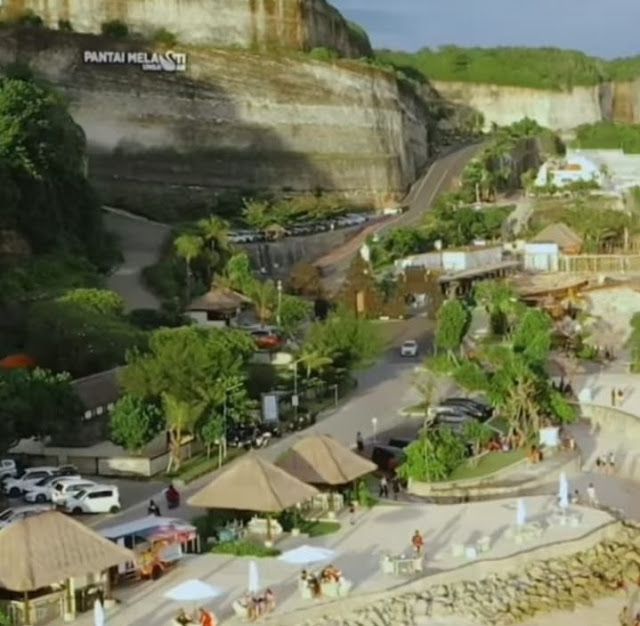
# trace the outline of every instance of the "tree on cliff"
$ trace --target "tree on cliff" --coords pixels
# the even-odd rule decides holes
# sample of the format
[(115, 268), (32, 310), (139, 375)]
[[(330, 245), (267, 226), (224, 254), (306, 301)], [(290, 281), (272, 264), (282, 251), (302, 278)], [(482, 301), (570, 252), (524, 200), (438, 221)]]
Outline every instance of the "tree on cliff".
[(39, 84), (15, 78), (2, 78), (0, 82), (0, 201), (2, 205), (0, 228), (17, 231), (26, 237), (35, 253), (64, 249), (87, 257), (103, 267), (114, 258), (105, 258), (109, 252), (109, 243), (103, 231), (99, 205), (85, 176), (86, 159), (85, 154), (86, 143), (83, 131), (72, 119), (63, 100), (54, 92)]
[(176, 238), (174, 242), (174, 247), (177, 255), (184, 261), (185, 267), (185, 301), (188, 303), (191, 297), (192, 262), (201, 254), (203, 247), (203, 240), (198, 236), (185, 233)]

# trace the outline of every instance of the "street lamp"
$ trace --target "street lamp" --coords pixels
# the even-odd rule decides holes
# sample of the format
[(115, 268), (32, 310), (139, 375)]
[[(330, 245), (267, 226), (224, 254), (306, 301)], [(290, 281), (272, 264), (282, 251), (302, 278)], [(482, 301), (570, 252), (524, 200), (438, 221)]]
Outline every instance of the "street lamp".
[(377, 441), (377, 425), (378, 421), (376, 417), (371, 418), (372, 429), (373, 441), (375, 444)]
[(278, 279), (277, 284), (277, 312), (276, 319), (278, 327), (282, 326), (281, 325), (281, 316), (282, 294), (282, 281)]

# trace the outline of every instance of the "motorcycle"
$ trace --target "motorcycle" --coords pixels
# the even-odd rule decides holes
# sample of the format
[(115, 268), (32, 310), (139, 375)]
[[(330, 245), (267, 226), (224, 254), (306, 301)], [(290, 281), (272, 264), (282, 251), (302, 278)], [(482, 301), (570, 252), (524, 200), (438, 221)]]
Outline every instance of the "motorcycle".
[(172, 509), (180, 507), (180, 493), (174, 488), (172, 489), (167, 489), (165, 492), (165, 496), (168, 509)]

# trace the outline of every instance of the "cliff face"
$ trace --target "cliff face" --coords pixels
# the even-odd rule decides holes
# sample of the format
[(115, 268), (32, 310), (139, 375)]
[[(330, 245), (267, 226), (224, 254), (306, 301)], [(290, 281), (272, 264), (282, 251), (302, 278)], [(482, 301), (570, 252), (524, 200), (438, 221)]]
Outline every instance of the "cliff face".
[(341, 14), (324, 0), (5, 0), (0, 2), (0, 19), (12, 20), (19, 17), (27, 11), (32, 11), (42, 18), (47, 28), (58, 29), (60, 21), (69, 22), (74, 31), (99, 34), (103, 23), (115, 20), (123, 21), (131, 31), (148, 36), (163, 27), (176, 35), (180, 43), (223, 47), (234, 46), (245, 48), (285, 48), (301, 50), (323, 47), (334, 49), (344, 56), (357, 58), (372, 53), (368, 40), (353, 31)]
[(457, 104), (470, 107), (483, 114), (487, 129), (494, 123), (500, 126), (509, 125), (525, 117), (536, 120), (542, 126), (554, 129), (565, 129), (601, 120), (603, 115), (601, 104), (602, 87), (585, 88), (580, 87), (568, 92), (555, 92), (514, 87), (434, 81), (433, 85), (443, 98)]
[[(114, 50), (114, 43), (94, 36), (36, 29), (0, 30), (0, 67), (16, 61), (26, 62), (68, 96), (72, 115), (86, 132), (90, 153), (90, 175), (109, 203), (124, 202), (133, 208), (152, 203), (183, 205), (210, 200), (225, 190), (249, 194), (257, 190), (292, 191), (331, 190), (358, 201), (380, 203), (402, 196), (427, 160), (427, 119), (421, 99), (409, 90), (401, 89), (394, 76), (357, 64), (335, 65), (233, 51), (189, 49), (186, 73), (149, 72), (132, 65), (84, 65), (83, 50)], [(126, 50), (128, 44), (120, 43), (118, 48)]]
[(508, 125), (525, 117), (533, 119), (543, 126), (558, 130), (566, 130), (584, 124), (610, 120), (627, 123), (640, 123), (640, 80), (626, 82), (603, 83), (593, 87), (576, 87), (569, 91), (562, 92), (470, 83), (434, 81), (432, 85), (443, 98), (459, 106), (476, 110), (483, 114), (486, 128), (490, 128), (491, 124)]

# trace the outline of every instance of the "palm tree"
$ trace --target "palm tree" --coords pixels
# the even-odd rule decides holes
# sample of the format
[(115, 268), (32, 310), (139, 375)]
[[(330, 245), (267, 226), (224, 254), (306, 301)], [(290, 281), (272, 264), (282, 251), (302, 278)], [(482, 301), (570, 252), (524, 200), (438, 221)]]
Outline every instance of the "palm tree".
[(333, 363), (333, 359), (329, 356), (316, 349), (305, 347), (298, 357), (297, 361), (305, 366), (306, 372), (306, 379), (309, 380), (313, 372), (321, 372), (323, 368)]
[(276, 308), (278, 295), (276, 286), (273, 281), (257, 281), (250, 287), (249, 291), (246, 295), (252, 300), (258, 317), (262, 327), (273, 318), (274, 309)]
[(185, 263), (186, 278), (185, 289), (185, 297), (188, 302), (191, 296), (191, 263), (201, 254), (203, 246), (203, 240), (199, 237), (195, 235), (185, 233), (176, 238), (174, 242), (174, 248), (177, 256), (183, 259)]
[(207, 279), (210, 283), (215, 267), (223, 265), (230, 251), (228, 238), (229, 224), (221, 218), (214, 216), (209, 216), (198, 221), (197, 225), (200, 232), (206, 248), (209, 262), (207, 269), (208, 273)]
[(183, 433), (192, 432), (197, 422), (204, 410), (205, 404), (201, 402), (196, 403), (183, 401), (168, 393), (162, 393), (162, 402), (165, 414), (167, 432), (169, 433), (169, 459), (166, 472), (180, 469), (181, 459), (181, 446)]

